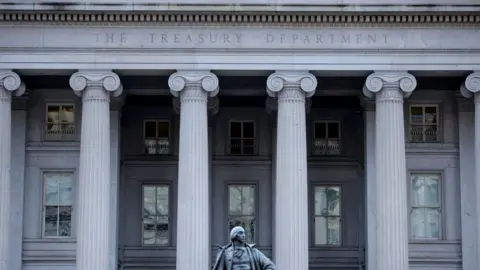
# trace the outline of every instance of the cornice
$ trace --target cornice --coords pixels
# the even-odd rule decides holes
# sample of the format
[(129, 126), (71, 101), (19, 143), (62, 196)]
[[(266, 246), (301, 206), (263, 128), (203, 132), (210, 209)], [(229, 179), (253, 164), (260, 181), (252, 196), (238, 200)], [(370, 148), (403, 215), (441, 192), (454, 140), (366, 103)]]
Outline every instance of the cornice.
[(29, 11), (8, 11), (2, 10), (0, 14), (0, 22), (23, 23), (46, 23), (79, 24), (125, 23), (132, 24), (210, 24), (235, 25), (277, 25), (281, 26), (292, 25), (305, 25), (310, 27), (324, 25), (384, 25), (393, 26), (397, 25), (404, 26), (416, 25), (429, 26), (456, 26), (467, 27), (480, 25), (480, 15), (476, 13), (440, 13), (430, 12), (423, 14), (394, 14), (390, 12), (370, 14), (358, 13), (339, 13), (321, 12), (313, 14), (291, 13), (268, 13), (248, 12), (240, 14), (236, 13), (216, 12), (208, 13), (197, 11), (193, 12), (155, 12), (126, 10), (122, 11), (110, 11), (106, 13), (101, 13), (97, 11), (51, 11), (47, 10)]

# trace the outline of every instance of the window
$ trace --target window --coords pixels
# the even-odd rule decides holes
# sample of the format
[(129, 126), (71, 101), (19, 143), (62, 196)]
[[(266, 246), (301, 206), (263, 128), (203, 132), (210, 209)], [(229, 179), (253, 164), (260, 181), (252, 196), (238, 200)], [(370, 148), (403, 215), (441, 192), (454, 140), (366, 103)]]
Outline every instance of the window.
[(71, 141), (75, 139), (75, 108), (73, 104), (46, 104), (46, 119), (45, 140), (58, 141)]
[(170, 125), (169, 121), (163, 120), (144, 120), (144, 135), (145, 153), (148, 155), (166, 155), (170, 154)]
[(255, 121), (230, 121), (229, 126), (229, 153), (236, 155), (254, 155), (256, 146), (255, 148), (256, 143), (255, 138)]
[(255, 239), (255, 224), (256, 220), (255, 213), (255, 208), (256, 204), (255, 200), (256, 194), (256, 190), (255, 185), (229, 185), (228, 188), (229, 203), (228, 204), (228, 217), (229, 231), (236, 226), (241, 226), (245, 229), (246, 239), (246, 243), (254, 243)]
[(411, 222), (411, 238), (417, 240), (437, 240), (441, 238), (441, 209), (440, 174), (411, 174), (411, 212), (410, 216)]
[(170, 236), (169, 223), (170, 201), (170, 189), (169, 185), (145, 185), (143, 188), (143, 220), (142, 241), (143, 245), (169, 245)]
[(74, 172), (44, 172), (43, 176), (44, 178), (43, 182), (44, 186), (43, 215), (43, 235), (45, 238), (56, 237), (72, 237), (72, 219), (73, 199), (74, 193), (73, 189), (74, 181)]
[(314, 210), (314, 245), (341, 245), (341, 186), (314, 186), (314, 192), (315, 203)]
[(438, 132), (439, 128), (438, 115), (438, 105), (410, 105), (410, 141), (414, 143), (425, 143), (438, 142), (439, 140)]
[(314, 123), (314, 130), (313, 155), (340, 155), (340, 123), (337, 121), (318, 121)]

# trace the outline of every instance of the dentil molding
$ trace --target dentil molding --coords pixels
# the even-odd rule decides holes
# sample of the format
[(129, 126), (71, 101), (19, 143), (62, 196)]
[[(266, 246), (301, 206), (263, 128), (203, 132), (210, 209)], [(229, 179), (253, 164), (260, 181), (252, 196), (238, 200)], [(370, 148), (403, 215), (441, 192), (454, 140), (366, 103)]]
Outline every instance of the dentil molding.
[(317, 85), (317, 80), (315, 76), (310, 73), (306, 71), (277, 71), (269, 76), (267, 80), (267, 92), (269, 96), (274, 97), (279, 97), (279, 93), (283, 90), (285, 86), (296, 86), (300, 90), (304, 92), (306, 99), (314, 95)]
[(363, 90), (364, 95), (370, 98), (374, 97), (376, 93), (379, 93), (385, 87), (397, 88), (403, 92), (404, 98), (408, 98), (415, 89), (417, 85), (417, 82), (414, 76), (407, 72), (389, 71), (378, 71), (369, 75), (366, 80)]
[(218, 94), (219, 90), (219, 81), (217, 76), (209, 71), (201, 71), (190, 70), (186, 71), (178, 71), (170, 76), (168, 82), (169, 87), (171, 92), (174, 97), (180, 97), (180, 92), (187, 88), (188, 84), (194, 87), (198, 87), (203, 90), (207, 93), (208, 97), (214, 97)]
[(83, 91), (91, 87), (101, 87), (105, 90), (109, 92), (113, 97), (117, 97), (121, 95), (123, 91), (123, 87), (120, 79), (118, 75), (111, 71), (91, 70), (82, 70), (73, 74), (70, 78), (69, 83), (74, 92), (77, 96), (81, 96)]
[(3, 89), (2, 88), (7, 91), (13, 92), (14, 95), (19, 96), (23, 95), (24, 94), (26, 89), (25, 85), (22, 81), (18, 74), (10, 70), (0, 70), (0, 89)]

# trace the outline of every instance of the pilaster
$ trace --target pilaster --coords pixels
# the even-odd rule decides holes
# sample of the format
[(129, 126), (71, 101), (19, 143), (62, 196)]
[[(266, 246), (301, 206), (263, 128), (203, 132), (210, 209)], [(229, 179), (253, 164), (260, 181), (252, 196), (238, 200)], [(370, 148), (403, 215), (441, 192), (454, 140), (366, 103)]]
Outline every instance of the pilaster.
[(78, 194), (77, 259), (77, 270), (84, 270), (96, 269), (101, 270), (111, 269), (111, 250), (110, 242), (114, 241), (110, 226), (111, 196), (111, 161), (110, 98), (121, 95), (122, 89), (120, 79), (116, 74), (110, 71), (84, 70), (73, 74), (70, 79), (70, 85), (77, 95), (82, 97), (82, 118)]
[[(475, 243), (466, 242), (470, 245), (462, 245), (462, 256), (467, 256), (466, 267), (470, 267), (478, 268), (480, 255), (480, 72), (477, 71), (469, 75), (460, 89), (461, 94), (466, 98), (472, 98), (474, 104), (473, 123), (473, 143), (474, 147), (473, 156), (471, 152), (471, 140), (467, 136), (472, 133), (468, 128), (472, 124), (464, 123), (472, 117), (467, 113), (459, 113), (459, 119), (460, 158), (467, 164), (473, 165), (473, 171), (468, 168), (461, 168), (461, 176), (462, 186), (461, 188), (462, 196), (471, 199), (467, 201), (462, 199), (462, 213), (469, 213), (463, 211), (463, 208), (475, 209), (475, 221), (462, 215), (462, 233), (465, 226), (465, 229), (471, 229), (472, 222), (476, 226), (476, 239)], [(469, 193), (464, 187), (466, 183), (475, 184), (475, 195)], [(476, 250), (476, 254), (472, 254), (471, 250), (473, 245)], [(475, 206), (471, 205), (473, 198), (475, 198)], [(474, 265), (472, 256), (477, 257)], [(464, 105), (459, 109), (464, 109), (468, 106)], [(468, 174), (473, 174), (471, 178)], [(463, 121), (463, 127), (461, 124)], [(464, 134), (461, 133), (463, 130)], [(463, 165), (462, 161), (460, 164)]]
[(277, 267), (281, 269), (309, 269), (308, 214), (307, 154), (306, 135), (306, 99), (310, 97), (315, 93), (317, 82), (316, 77), (307, 72), (282, 72), (272, 73), (267, 80), (267, 92), (270, 97), (276, 98), (278, 103), (277, 118), (277, 131), (276, 158), (275, 165), (276, 169), (275, 176), (275, 219), (274, 256)]
[(0, 270), (11, 270), (13, 263), (11, 249), (12, 251), (11, 216), (11, 205), (12, 183), (11, 179), (12, 157), (12, 95), (21, 96), (25, 91), (25, 86), (17, 74), (9, 70), (0, 70)]
[(178, 71), (170, 76), (168, 83), (173, 96), (179, 98), (180, 120), (179, 158), (178, 175), (177, 253), (176, 264), (176, 269), (180, 270), (189, 269), (208, 270), (211, 268), (210, 217), (209, 197), (210, 191), (209, 175), (208, 118), (208, 98), (216, 96), (219, 90), (218, 78), (212, 73), (208, 71)]
[(376, 269), (388, 269), (409, 270), (408, 247), (408, 228), (406, 171), (403, 103), (403, 99), (409, 96), (416, 87), (416, 80), (412, 75), (406, 72), (376, 72), (368, 76), (363, 90), (367, 97), (375, 98), (376, 105), (375, 126), (375, 149), (376, 217)]

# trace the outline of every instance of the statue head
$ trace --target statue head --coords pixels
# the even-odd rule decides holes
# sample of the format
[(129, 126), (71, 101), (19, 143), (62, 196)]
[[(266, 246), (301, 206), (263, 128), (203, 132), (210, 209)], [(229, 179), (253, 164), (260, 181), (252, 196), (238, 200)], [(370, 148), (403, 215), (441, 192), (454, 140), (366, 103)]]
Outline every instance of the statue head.
[(239, 242), (244, 243), (245, 241), (246, 235), (245, 237), (245, 232), (244, 228), (240, 226), (235, 226), (231, 231), (230, 236), (230, 240), (233, 242)]

